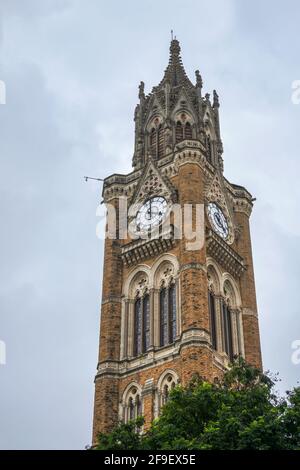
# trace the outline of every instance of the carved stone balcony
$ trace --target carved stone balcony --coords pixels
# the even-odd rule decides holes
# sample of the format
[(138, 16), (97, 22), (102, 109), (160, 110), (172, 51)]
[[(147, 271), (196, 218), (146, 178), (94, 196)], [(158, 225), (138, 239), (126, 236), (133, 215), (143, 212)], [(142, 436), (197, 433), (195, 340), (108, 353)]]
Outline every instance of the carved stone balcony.
[(243, 258), (234, 250), (220, 237), (211, 230), (208, 230), (206, 239), (207, 253), (211, 256), (227, 271), (234, 276), (240, 276), (246, 269)]
[(174, 230), (172, 226), (163, 232), (151, 237), (145, 238), (139, 238), (128, 243), (124, 245), (121, 249), (121, 255), (124, 265), (130, 266), (138, 263), (147, 258), (152, 257), (167, 251), (176, 245), (176, 241), (174, 238)]

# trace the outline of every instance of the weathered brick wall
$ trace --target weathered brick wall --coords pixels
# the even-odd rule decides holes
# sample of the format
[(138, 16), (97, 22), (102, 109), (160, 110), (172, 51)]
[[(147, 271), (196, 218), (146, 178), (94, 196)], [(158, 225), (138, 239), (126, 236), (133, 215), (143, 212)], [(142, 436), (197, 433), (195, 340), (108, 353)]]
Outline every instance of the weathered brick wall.
[[(187, 244), (192, 240), (187, 240), (183, 233), (182, 239), (179, 242), (180, 249), (179, 254), (179, 261), (181, 269), (180, 279), (181, 287), (181, 306), (182, 328), (183, 331), (191, 327), (204, 329), (209, 330), (207, 286), (207, 277), (204, 270), (206, 259), (205, 244), (201, 249), (193, 250), (187, 250)], [(183, 208), (185, 203), (193, 205), (193, 211), (192, 230), (196, 229), (195, 220), (195, 205), (204, 203), (204, 185), (203, 170), (196, 164), (187, 163), (179, 168), (178, 183), (178, 190), (180, 199), (180, 203)]]
[[(121, 316), (122, 270), (122, 262), (120, 256), (120, 249), (119, 242), (115, 240), (106, 239), (105, 243), (104, 256), (101, 315), (100, 336), (99, 362), (118, 360), (120, 352)], [(100, 430), (105, 431), (111, 429), (112, 425), (117, 422), (118, 416), (118, 403), (119, 399), (118, 394), (119, 389), (118, 384), (118, 380), (107, 377), (103, 377), (96, 380), (95, 389), (94, 419), (93, 432), (93, 442), (95, 442), (95, 437)], [(117, 205), (117, 199), (113, 203)]]
[(119, 379), (108, 376), (109, 377), (102, 377), (96, 380), (95, 385), (94, 411), (93, 432), (93, 444), (96, 444), (97, 438), (99, 432), (109, 432), (118, 421), (119, 392)]
[(236, 251), (241, 255), (244, 260), (247, 269), (242, 275), (240, 279), (240, 289), (243, 312), (243, 325), (244, 335), (245, 355), (246, 361), (262, 369), (262, 363), (260, 343), (259, 329), (257, 313), (257, 309), (256, 294), (254, 272), (252, 254), (251, 238), (250, 231), (249, 218), (244, 212), (235, 212), (236, 224), (240, 227), (241, 233), (236, 242), (235, 247)]

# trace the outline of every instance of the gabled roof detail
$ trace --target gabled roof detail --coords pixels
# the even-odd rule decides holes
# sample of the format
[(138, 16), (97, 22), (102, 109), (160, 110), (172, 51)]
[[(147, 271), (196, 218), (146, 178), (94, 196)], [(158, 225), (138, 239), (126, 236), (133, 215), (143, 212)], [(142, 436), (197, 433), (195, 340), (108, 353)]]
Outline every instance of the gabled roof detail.
[(169, 179), (167, 177), (163, 176), (160, 170), (156, 165), (152, 158), (149, 159), (145, 167), (139, 183), (132, 197), (132, 204), (139, 203), (144, 201), (154, 196), (160, 196), (164, 197), (168, 200), (175, 202), (177, 197), (177, 193), (176, 190)]

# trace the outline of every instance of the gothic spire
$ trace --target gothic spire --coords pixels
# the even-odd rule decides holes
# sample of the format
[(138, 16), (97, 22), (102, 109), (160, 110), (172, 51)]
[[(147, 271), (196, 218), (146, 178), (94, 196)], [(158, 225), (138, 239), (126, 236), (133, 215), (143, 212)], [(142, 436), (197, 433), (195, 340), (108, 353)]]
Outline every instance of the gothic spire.
[(157, 88), (163, 87), (167, 82), (173, 87), (180, 85), (184, 85), (188, 88), (193, 87), (193, 85), (189, 79), (185, 71), (180, 54), (181, 49), (179, 42), (176, 38), (171, 40), (169, 62), (164, 74), (164, 76)]

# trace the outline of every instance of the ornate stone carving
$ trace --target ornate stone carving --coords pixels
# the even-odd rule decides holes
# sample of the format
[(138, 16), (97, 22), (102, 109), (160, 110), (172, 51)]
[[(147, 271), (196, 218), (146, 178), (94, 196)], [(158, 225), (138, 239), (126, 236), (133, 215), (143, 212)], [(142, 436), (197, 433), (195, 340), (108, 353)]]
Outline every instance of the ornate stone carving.
[(164, 197), (167, 200), (175, 202), (176, 198), (176, 191), (169, 179), (164, 177), (163, 175), (152, 160), (150, 160), (145, 168), (144, 172), (136, 189), (132, 199), (132, 203), (140, 203), (155, 195)]
[(218, 236), (211, 230), (209, 230), (207, 236), (207, 253), (215, 259), (223, 268), (234, 276), (238, 277), (244, 272), (246, 268), (243, 260), (227, 243)]

